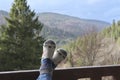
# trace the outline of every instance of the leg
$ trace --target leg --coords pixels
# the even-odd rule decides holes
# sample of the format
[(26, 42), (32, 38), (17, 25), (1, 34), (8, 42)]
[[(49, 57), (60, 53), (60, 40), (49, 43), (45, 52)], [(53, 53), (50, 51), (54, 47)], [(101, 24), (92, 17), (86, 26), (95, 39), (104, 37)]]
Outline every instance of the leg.
[[(43, 59), (41, 62), (41, 66), (40, 73), (41, 74), (38, 78), (37, 80), (52, 80), (52, 73), (53, 71), (59, 63), (65, 59), (67, 55), (67, 52), (65, 50), (61, 49), (57, 49), (54, 53), (53, 58), (52, 56), (52, 60), (48, 58), (47, 59)], [(46, 71), (47, 68), (48, 71)], [(44, 73), (44, 74), (43, 75), (43, 73)]]
[[(52, 80), (52, 75), (53, 71), (60, 62), (66, 58), (67, 54), (67, 52), (66, 51), (62, 49), (58, 49), (54, 52), (56, 46), (56, 45), (53, 41), (49, 40), (45, 42), (44, 41), (43, 49), (43, 53), (41, 61), (40, 74), (37, 80)], [(54, 56), (53, 54), (54, 53)]]
[(47, 58), (48, 59), (45, 59), (41, 60), (41, 63), (40, 74), (37, 80), (52, 80), (52, 74), (53, 70), (52, 65), (52, 61), (51, 60)]
[(56, 45), (54, 42), (55, 41), (49, 40), (48, 40), (44, 42), (43, 47), (43, 52), (41, 61), (40, 74), (38, 78), (36, 79), (39, 80), (52, 80), (52, 74), (53, 70), (52, 65), (52, 61), (51, 61)]

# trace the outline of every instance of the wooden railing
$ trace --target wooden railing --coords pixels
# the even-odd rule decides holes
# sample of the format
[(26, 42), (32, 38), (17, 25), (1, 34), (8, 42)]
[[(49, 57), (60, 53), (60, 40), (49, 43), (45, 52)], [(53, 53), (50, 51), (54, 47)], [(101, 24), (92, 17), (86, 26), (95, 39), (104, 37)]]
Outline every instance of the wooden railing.
[[(105, 76), (113, 76), (113, 80), (120, 80), (120, 65), (115, 65), (117, 66), (113, 65), (115, 66), (104, 66), (84, 67), (73, 68), (63, 69), (56, 69), (53, 74), (53, 80), (76, 80), (82, 78), (90, 78), (90, 80), (102, 80), (102, 77)], [(0, 72), (0, 80), (36, 80), (37, 76), (38, 78), (39, 72), (38, 70), (26, 70), (24, 71), (16, 71), (4, 72)]]

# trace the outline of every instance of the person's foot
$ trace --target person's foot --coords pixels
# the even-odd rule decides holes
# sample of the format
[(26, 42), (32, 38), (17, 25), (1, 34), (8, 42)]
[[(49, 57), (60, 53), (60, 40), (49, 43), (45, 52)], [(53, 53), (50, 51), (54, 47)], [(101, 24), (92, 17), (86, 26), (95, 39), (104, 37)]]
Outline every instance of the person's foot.
[(52, 59), (53, 54), (55, 50), (56, 46), (55, 42), (52, 40), (46, 40), (43, 45), (43, 50), (42, 59), (43, 59), (47, 58)]
[(67, 52), (63, 49), (57, 49), (54, 53), (53, 58), (52, 56), (52, 60), (54, 64), (53, 68), (54, 67), (55, 68), (58, 64), (66, 58), (67, 54)]
[(41, 61), (40, 74), (48, 73), (51, 74), (53, 70), (52, 64), (52, 60), (51, 60), (55, 49), (56, 47), (56, 46), (55, 42), (51, 40), (48, 40), (44, 42), (43, 47), (43, 52)]

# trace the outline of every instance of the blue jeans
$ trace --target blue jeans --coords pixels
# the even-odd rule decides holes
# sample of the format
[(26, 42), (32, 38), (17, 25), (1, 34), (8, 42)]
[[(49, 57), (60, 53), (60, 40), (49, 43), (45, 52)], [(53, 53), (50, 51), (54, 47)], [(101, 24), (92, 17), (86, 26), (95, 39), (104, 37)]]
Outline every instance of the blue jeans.
[[(40, 75), (38, 76), (37, 80), (52, 80), (52, 73), (55, 67), (57, 67), (54, 64), (51, 60), (47, 58), (47, 59), (43, 59), (41, 60)], [(47, 70), (51, 72), (45, 72), (44, 70)], [(43, 72), (42, 71), (43, 71)], [(42, 72), (42, 73), (41, 72)]]
[(52, 75), (48, 73), (43, 73), (45, 74), (40, 74), (38, 78), (36, 79), (39, 80), (52, 80)]

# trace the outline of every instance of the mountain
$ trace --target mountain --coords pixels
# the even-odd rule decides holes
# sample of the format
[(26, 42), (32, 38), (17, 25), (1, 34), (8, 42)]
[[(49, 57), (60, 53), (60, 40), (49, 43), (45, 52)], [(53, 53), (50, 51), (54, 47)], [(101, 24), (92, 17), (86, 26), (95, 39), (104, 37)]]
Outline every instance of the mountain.
[(36, 14), (39, 16), (39, 20), (43, 23), (44, 23), (44, 25), (50, 28), (49, 30), (45, 31), (44, 30), (46, 30), (44, 26), (43, 31), (45, 36), (46, 34), (47, 36), (47, 38), (52, 38), (53, 40), (53, 37), (57, 39), (58, 43), (63, 43), (63, 44), (67, 42), (67, 41), (71, 41), (71, 39), (75, 39), (77, 37), (82, 35), (84, 33), (82, 32), (89, 31), (89, 29), (95, 28), (95, 30), (100, 31), (104, 29), (104, 28), (109, 26), (110, 24), (110, 23), (102, 21), (96, 20), (81, 19), (79, 18), (66, 15), (56, 13), (52, 13), (48, 12), (49, 13), (44, 13)]
[[(63, 44), (70, 40), (82, 35), (83, 32), (88, 31), (88, 30), (93, 28), (93, 26), (96, 30), (100, 31), (104, 29), (104, 28), (109, 26), (111, 24), (103, 21), (95, 20), (82, 19), (75, 17), (70, 16), (56, 13), (47, 12), (45, 13), (38, 13), (37, 16), (39, 16), (39, 21), (41, 21), (44, 25), (42, 32), (42, 34), (46, 39), (51, 38), (51, 39), (55, 39), (57, 43), (61, 43)], [(9, 17), (8, 14), (8, 12), (4, 11), (1, 10), (0, 13), (0, 25), (5, 24), (6, 22), (4, 18), (5, 17)]]
[(1, 10), (0, 11), (0, 25), (5, 24), (6, 24), (5, 17), (8, 17), (8, 12)]
[(79, 18), (66, 15), (54, 13), (40, 13), (39, 15), (38, 13), (39, 19), (40, 21), (51, 28), (57, 28), (62, 30), (65, 31), (69, 32), (77, 36), (81, 35), (82, 32), (93, 27), (94, 27), (98, 30), (100, 31), (111, 24), (108, 23), (103, 21), (93, 20), (81, 19)]

